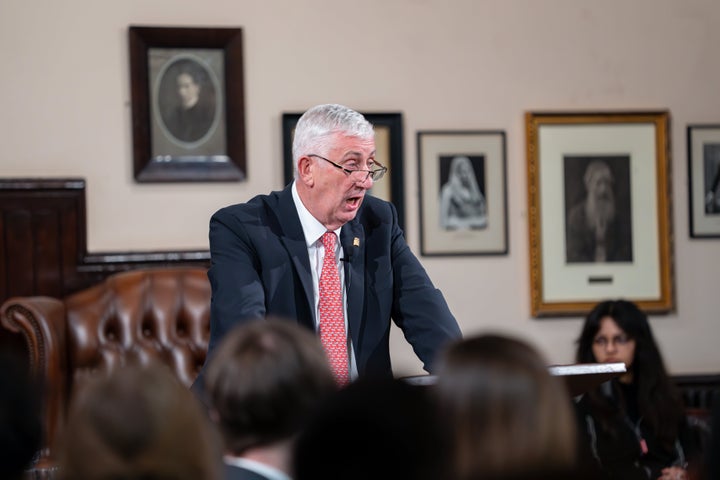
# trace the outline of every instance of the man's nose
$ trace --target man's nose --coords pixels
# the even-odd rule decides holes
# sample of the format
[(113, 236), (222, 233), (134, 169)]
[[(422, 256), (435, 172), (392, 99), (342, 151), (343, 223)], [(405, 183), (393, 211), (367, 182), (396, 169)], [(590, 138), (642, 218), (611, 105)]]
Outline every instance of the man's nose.
[(371, 189), (374, 184), (374, 182), (370, 174), (367, 174), (362, 182), (356, 182), (356, 184), (361, 186), (366, 189)]

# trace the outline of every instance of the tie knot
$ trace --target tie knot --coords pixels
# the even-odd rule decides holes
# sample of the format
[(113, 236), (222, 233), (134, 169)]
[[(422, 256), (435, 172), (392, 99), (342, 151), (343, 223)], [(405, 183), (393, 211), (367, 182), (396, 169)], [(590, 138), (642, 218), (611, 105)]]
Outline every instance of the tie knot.
[(324, 248), (326, 252), (329, 251), (334, 252), (334, 250), (336, 239), (336, 235), (332, 232), (326, 232), (322, 237), (322, 241)]

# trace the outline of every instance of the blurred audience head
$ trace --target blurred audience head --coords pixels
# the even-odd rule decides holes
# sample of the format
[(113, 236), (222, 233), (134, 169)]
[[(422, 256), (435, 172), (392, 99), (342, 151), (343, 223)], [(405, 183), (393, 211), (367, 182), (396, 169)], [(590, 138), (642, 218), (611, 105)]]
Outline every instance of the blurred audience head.
[(61, 435), (59, 459), (61, 479), (72, 480), (140, 479), (147, 480), (207, 480), (219, 478), (221, 463), (221, 451), (219, 439), (196, 398), (172, 374), (165, 365), (151, 364), (146, 366), (134, 365), (122, 367), (102, 376), (92, 378), (78, 391), (72, 400), (65, 430)]
[(320, 410), (309, 426), (298, 438), (295, 457), (295, 480), (356, 480), (379, 479), (433, 480), (448, 478), (443, 475), (444, 457), (437, 426), (435, 412), (425, 387), (408, 384), (401, 380), (370, 378), (362, 378), (350, 384), (335, 394)]
[(707, 449), (704, 453), (705, 460), (701, 468), (704, 469), (705, 476), (698, 477), (707, 480), (720, 478), (720, 395), (717, 395), (714, 401), (711, 413), (710, 426), (710, 437)]
[(338, 389), (320, 341), (310, 330), (294, 322), (276, 318), (267, 319), (239, 325), (226, 335), (209, 364), (205, 387), (213, 418), (218, 424), (228, 453), (238, 456), (253, 448), (265, 446), (292, 438), (303, 428), (320, 403)]
[(15, 351), (7, 350), (0, 350), (0, 478), (13, 480), (22, 478), (23, 471), (29, 467), (34, 455), (40, 447), (42, 436), (42, 429), (40, 421), (40, 405), (41, 393), (36, 382), (32, 378), (26, 364)]
[(528, 475), (545, 478), (552, 472), (563, 473), (576, 469), (577, 453), (577, 426), (569, 394), (563, 381), (549, 374), (546, 363), (538, 351), (526, 342), (503, 335), (486, 334), (463, 339), (451, 344), (439, 354), (436, 367), (436, 383), (433, 388), (452, 451), (451, 478), (458, 480), (485, 478), (524, 478)]

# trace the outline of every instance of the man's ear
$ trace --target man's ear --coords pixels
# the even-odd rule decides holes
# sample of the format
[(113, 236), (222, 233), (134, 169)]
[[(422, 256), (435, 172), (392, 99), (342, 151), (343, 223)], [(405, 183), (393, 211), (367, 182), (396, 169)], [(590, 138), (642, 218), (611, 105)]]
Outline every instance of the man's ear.
[(314, 182), (313, 173), (313, 163), (308, 156), (303, 156), (298, 159), (298, 180), (309, 186), (312, 186)]

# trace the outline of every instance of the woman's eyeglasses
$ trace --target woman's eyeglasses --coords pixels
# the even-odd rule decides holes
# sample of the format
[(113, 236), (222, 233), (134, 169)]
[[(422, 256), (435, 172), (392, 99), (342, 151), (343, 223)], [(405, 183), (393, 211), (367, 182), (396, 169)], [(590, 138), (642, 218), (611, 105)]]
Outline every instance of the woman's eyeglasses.
[(625, 334), (621, 334), (609, 338), (602, 336), (598, 337), (593, 340), (593, 343), (595, 346), (604, 347), (611, 343), (615, 345), (623, 346), (632, 340), (629, 336)]

